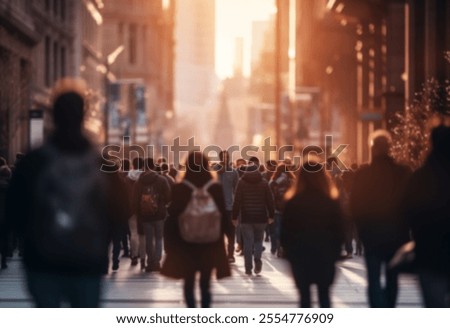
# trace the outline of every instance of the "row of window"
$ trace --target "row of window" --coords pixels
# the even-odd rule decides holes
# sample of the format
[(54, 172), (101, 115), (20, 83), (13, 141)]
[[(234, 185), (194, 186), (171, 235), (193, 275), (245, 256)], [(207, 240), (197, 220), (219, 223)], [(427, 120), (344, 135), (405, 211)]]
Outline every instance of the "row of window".
[(49, 13), (56, 17), (58, 17), (64, 20), (66, 19), (67, 9), (67, 1), (65, 0), (45, 0), (45, 11)]
[(45, 74), (44, 78), (46, 87), (51, 87), (55, 81), (65, 76), (66, 76), (67, 51), (65, 46), (61, 44), (57, 41), (53, 41), (49, 36), (45, 36), (45, 49), (44, 60)]

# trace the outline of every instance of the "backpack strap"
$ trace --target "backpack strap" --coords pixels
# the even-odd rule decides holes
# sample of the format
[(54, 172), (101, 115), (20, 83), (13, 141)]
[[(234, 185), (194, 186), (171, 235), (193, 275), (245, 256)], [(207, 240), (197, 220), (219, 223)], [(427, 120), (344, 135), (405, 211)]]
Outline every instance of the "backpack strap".
[(184, 184), (194, 191), (198, 189), (202, 189), (206, 191), (211, 185), (215, 184), (215, 181), (212, 179), (207, 182), (203, 187), (199, 188), (198, 188), (190, 182), (187, 180), (185, 179), (181, 182)]
[(194, 191), (198, 189), (197, 187), (192, 184), (192, 183), (185, 179), (181, 181), (183, 182), (182, 183), (189, 187), (190, 189), (194, 190)]
[(214, 183), (215, 185), (215, 183), (214, 179), (212, 179), (208, 181), (202, 188), (203, 189), (206, 191), (210, 188), (209, 187), (213, 185)]

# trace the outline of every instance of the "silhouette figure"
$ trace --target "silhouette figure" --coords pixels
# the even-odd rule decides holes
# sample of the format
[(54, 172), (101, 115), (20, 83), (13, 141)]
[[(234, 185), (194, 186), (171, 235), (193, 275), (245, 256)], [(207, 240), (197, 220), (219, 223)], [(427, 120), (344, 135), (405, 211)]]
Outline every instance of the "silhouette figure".
[(7, 197), (7, 219), (24, 239), (24, 260), (28, 287), (37, 307), (59, 307), (62, 301), (68, 301), (72, 307), (98, 307), (101, 288), (101, 275), (107, 272), (108, 262), (108, 246), (112, 229), (121, 219), (125, 212), (114, 195), (115, 191), (101, 171), (101, 162), (99, 156), (82, 131), (84, 108), (84, 90), (79, 82), (65, 78), (56, 85), (53, 106), (53, 119), (55, 130), (43, 146), (27, 154), (16, 167), (11, 182)]
[(415, 266), (418, 273), (424, 303), (425, 307), (450, 307), (449, 299), (450, 293), (450, 131), (449, 127), (440, 126), (434, 129), (431, 136), (432, 142), (432, 150), (424, 165), (413, 174), (406, 189), (405, 202), (405, 209), (406, 217), (411, 227), (415, 244)]
[[(395, 163), (389, 152), (391, 144), (389, 136), (378, 132), (373, 139), (372, 152), (372, 160), (370, 164), (362, 166), (355, 174), (350, 199), (351, 212), (364, 248), (368, 279), (368, 298), (370, 307), (395, 307), (398, 290), (398, 272), (389, 269), (387, 265), (399, 247), (409, 240), (409, 229), (401, 213), (401, 200), (406, 182), (410, 172), (408, 168)], [(384, 288), (381, 283), (382, 267), (385, 271), (386, 282)]]
[(334, 279), (335, 271), (335, 262), (339, 259), (341, 245), (344, 239), (343, 230), (343, 221), (338, 201), (331, 198), (332, 183), (323, 166), (317, 163), (304, 164), (299, 172), (297, 180), (296, 190), (292, 198), (286, 204), (282, 219), (281, 242), (286, 257), (290, 262), (295, 282), (300, 294), (300, 307), (311, 307), (311, 301), (310, 288), (312, 284), (316, 284), (318, 288), (318, 298), (321, 307), (331, 307), (329, 291)]

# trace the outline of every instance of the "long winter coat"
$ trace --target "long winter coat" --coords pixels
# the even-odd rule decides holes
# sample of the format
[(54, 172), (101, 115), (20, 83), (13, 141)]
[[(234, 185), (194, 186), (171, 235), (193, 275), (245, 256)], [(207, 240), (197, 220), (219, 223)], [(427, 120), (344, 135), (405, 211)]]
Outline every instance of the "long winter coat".
[(340, 254), (340, 249), (344, 238), (342, 217), (338, 202), (317, 191), (312, 190), (300, 193), (287, 202), (282, 220), (281, 239), (281, 243), (285, 251), (287, 258), (291, 264), (295, 277), (307, 283), (317, 283), (327, 285), (331, 284), (334, 278), (335, 268), (335, 264)]
[(407, 167), (396, 164), (392, 158), (386, 156), (374, 158), (371, 164), (362, 168), (356, 172), (354, 179), (350, 202), (351, 208), (351, 214), (355, 222), (361, 240), (365, 248), (366, 253), (374, 253), (385, 256), (392, 256), (400, 246), (409, 241), (409, 231), (408, 226), (401, 213), (401, 201), (404, 193), (404, 189), (410, 172)]
[[(161, 274), (173, 278), (180, 279), (185, 277), (194, 271), (212, 269), (216, 269), (216, 278), (220, 279), (231, 275), (224, 244), (224, 238), (221, 238), (216, 242), (205, 244), (196, 244), (185, 242), (180, 236), (178, 224), (178, 217), (181, 215), (188, 204), (193, 190), (184, 184), (180, 183), (174, 186), (172, 190), (172, 201), (168, 209), (169, 216), (165, 222), (164, 231), (164, 242), (167, 255), (162, 267)], [(223, 194), (221, 185), (217, 183), (210, 186), (208, 189), (222, 215), (222, 234), (223, 236), (230, 227), (230, 223), (226, 218), (226, 214)]]
[(406, 218), (411, 227), (416, 245), (415, 249), (416, 261), (417, 268), (422, 268), (450, 275), (450, 162), (445, 162), (437, 160), (435, 156), (430, 156), (424, 166), (415, 172), (412, 176), (406, 189), (405, 202), (405, 210)]

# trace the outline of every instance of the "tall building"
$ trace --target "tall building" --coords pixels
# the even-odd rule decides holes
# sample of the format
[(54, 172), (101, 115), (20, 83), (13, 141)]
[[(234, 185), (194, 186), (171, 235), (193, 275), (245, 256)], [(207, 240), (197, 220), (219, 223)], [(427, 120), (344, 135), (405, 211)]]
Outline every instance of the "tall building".
[[(33, 143), (33, 138), (38, 138), (40, 142), (51, 127), (49, 107), (49, 92), (55, 81), (61, 77), (74, 74), (73, 57), (74, 50), (73, 43), (73, 28), (74, 20), (72, 14), (76, 0), (68, 0), (64, 1), (52, 0), (12, 1), (0, 0), (0, 69), (2, 76), (0, 84), (0, 155), (5, 157), (12, 163), (16, 152), (26, 152)], [(31, 124), (31, 118), (40, 121), (39, 128)]]
[(175, 71), (176, 80), (175, 95), (179, 108), (176, 109), (183, 113), (183, 106), (200, 106), (204, 105), (215, 91), (215, 0), (178, 0), (176, 14), (176, 52), (175, 56), (176, 60)]
[(173, 26), (173, 18), (170, 13), (173, 12), (174, 1), (118, 0), (111, 0), (106, 3), (104, 8), (103, 51), (105, 57), (122, 47), (124, 51), (116, 56), (116, 60), (108, 67), (111, 74), (109, 81), (110, 86), (108, 100), (109, 113), (110, 141), (115, 142), (121, 141), (122, 136), (127, 135), (131, 136), (131, 142), (161, 144), (164, 122), (166, 117), (165, 113), (172, 110), (172, 66), (173, 44), (172, 34)]

